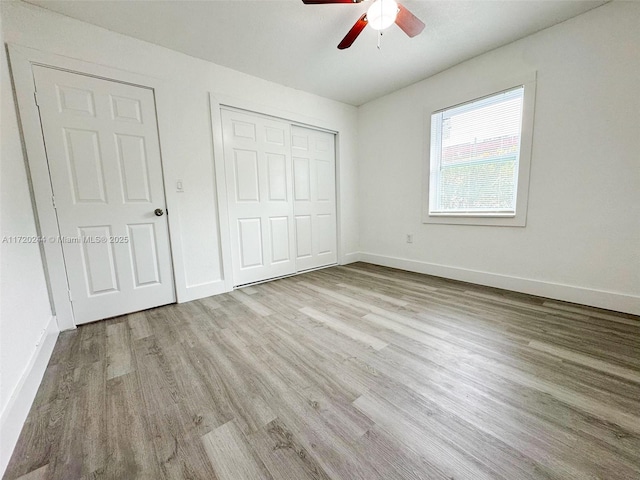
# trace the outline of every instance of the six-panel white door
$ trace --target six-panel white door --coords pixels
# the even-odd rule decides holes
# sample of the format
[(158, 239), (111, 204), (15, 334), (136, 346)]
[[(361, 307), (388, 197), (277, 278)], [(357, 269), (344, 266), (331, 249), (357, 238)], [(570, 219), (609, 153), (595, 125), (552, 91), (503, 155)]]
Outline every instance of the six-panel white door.
[(292, 199), (290, 125), (282, 121), (222, 108), (222, 119), (226, 182), (227, 188), (233, 271), (233, 281), (236, 286), (295, 273), (296, 269), (294, 246)]
[(174, 302), (175, 299), (160, 152), (153, 90), (38, 66), (33, 67), (41, 119), (68, 279), (76, 325)]
[(330, 133), (292, 125), (292, 149), (294, 180), (294, 217), (296, 240), (296, 260), (297, 272), (337, 263), (336, 205), (335, 176), (335, 136)]

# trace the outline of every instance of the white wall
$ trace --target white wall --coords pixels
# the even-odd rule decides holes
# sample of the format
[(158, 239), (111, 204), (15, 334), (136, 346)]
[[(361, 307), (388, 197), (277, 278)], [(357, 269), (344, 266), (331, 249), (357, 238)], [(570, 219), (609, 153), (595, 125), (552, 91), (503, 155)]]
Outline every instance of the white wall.
[[(614, 309), (640, 313), (640, 75), (640, 2), (614, 2), (456, 66), (440, 74), (368, 103), (359, 108), (360, 210), (362, 259), (377, 263)], [(537, 93), (528, 216), (526, 228), (421, 224), (421, 175), (424, 158), (425, 107), (453, 90), (472, 91), (476, 80), (510, 75), (522, 69), (538, 71)], [(413, 245), (404, 242), (407, 233), (415, 234)]]
[(0, 355), (0, 369), (2, 377), (2, 386), (0, 390), (0, 411), (6, 406), (11, 389), (6, 387), (16, 384), (24, 369), (11, 367), (26, 364), (34, 347), (52, 314), (41, 259), (40, 247), (36, 244), (5, 243), (2, 239), (8, 240), (13, 236), (33, 236), (37, 235), (19, 132), (13, 103), (8, 69), (3, 48), (1, 55), (2, 67), (0, 86), (2, 90), (0, 126), (0, 212), (0, 333), (2, 340)]
[[(35, 244), (6, 243), (13, 236), (33, 236), (37, 234), (15, 108), (13, 102), (11, 84), (5, 51), (3, 47), (0, 56), (0, 100), (1, 104), (0, 115), (0, 475), (3, 471), (43, 373), (57, 330), (50, 306), (39, 246)], [(4, 35), (3, 22), (0, 16), (0, 38)], [(38, 358), (38, 352), (43, 352), (44, 364)], [(51, 333), (51, 338), (46, 343), (45, 332)], [(21, 391), (28, 392), (25, 398), (18, 396)]]
[[(163, 138), (163, 154), (172, 239), (173, 253), (180, 265), (175, 273), (178, 301), (185, 301), (220, 292), (223, 286), (215, 184), (213, 149), (208, 92), (265, 111), (276, 110), (295, 119), (303, 118), (312, 123), (340, 130), (340, 164), (341, 232), (340, 245), (342, 257), (358, 251), (356, 135), (357, 111), (354, 107), (279, 85), (79, 21), (26, 4), (13, 2), (2, 2), (6, 42), (166, 80), (169, 101), (163, 105), (173, 122), (161, 134)], [(184, 184), (184, 193), (176, 193), (174, 186), (179, 178)], [(226, 48), (214, 45), (210, 48)]]

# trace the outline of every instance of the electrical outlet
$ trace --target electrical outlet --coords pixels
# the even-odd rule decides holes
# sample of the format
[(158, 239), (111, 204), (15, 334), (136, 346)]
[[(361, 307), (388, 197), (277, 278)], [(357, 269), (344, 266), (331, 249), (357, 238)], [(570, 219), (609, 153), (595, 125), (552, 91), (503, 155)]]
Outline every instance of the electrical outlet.
[(413, 234), (407, 234), (406, 237), (406, 243), (410, 244), (413, 243)]

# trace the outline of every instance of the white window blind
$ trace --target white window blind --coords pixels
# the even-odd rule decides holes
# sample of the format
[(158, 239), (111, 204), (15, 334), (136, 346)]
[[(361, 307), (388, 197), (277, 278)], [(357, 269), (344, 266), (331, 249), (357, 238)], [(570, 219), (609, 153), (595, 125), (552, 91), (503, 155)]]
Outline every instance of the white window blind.
[(431, 119), (429, 215), (515, 215), (524, 93), (524, 87), (520, 86), (506, 91), (433, 113)]

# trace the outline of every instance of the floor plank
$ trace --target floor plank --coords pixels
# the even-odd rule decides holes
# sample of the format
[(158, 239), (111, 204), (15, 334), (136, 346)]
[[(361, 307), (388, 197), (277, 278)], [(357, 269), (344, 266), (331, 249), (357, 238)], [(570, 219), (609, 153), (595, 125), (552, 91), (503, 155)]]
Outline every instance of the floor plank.
[(219, 480), (266, 480), (272, 478), (260, 460), (255, 457), (242, 433), (232, 420), (202, 437), (202, 442)]

